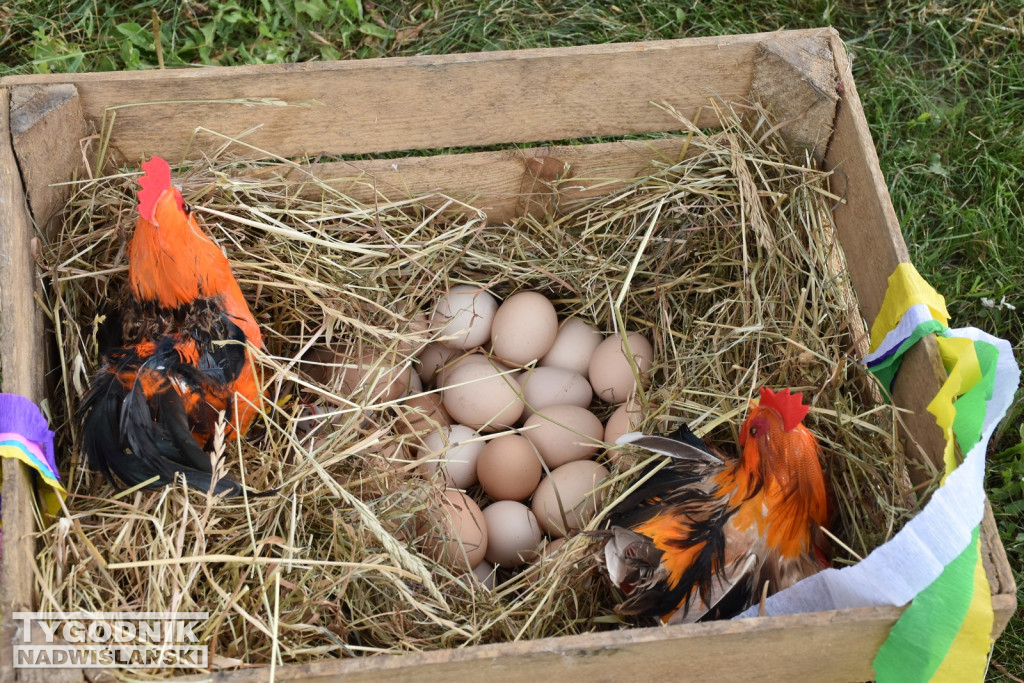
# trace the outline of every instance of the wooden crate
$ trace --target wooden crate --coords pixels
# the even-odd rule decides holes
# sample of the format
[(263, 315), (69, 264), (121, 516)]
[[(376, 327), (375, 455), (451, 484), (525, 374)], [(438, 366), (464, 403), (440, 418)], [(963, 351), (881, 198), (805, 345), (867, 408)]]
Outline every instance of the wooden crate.
[[(213, 69), (15, 77), (0, 79), (0, 293), (0, 363), (4, 391), (23, 394), (38, 402), (45, 397), (43, 315), (36, 303), (37, 276), (31, 250), (38, 231), (45, 236), (69, 194), (63, 183), (83, 168), (82, 141), (114, 117), (109, 139), (100, 140), (115, 158), (135, 164), (154, 153), (175, 162), (193, 159), (223, 142), (199, 129), (244, 136), (255, 157), (265, 150), (287, 157), (376, 153), (623, 135), (677, 129), (671, 117), (650, 103), (663, 101), (705, 128), (719, 124), (709, 102), (712, 95), (727, 103), (759, 98), (768, 106), (830, 107), (818, 149), (827, 168), (837, 168), (833, 190), (847, 200), (835, 209), (834, 218), (864, 319), (869, 323), (878, 314), (890, 272), (909, 257), (879, 166), (844, 48), (833, 29), (815, 29), (726, 37), (476, 54)], [(902, 609), (883, 607), (612, 632), (412, 654), (283, 666), (273, 672), (278, 678), (435, 681), (485, 678), (490, 682), (536, 678), (564, 680), (671, 679), (685, 672), (713, 671), (719, 680), (864, 680), (872, 677), (871, 661)], [(441, 188), (452, 196), (473, 196), (496, 220), (532, 209), (522, 194), (553, 168), (641, 167), (658, 146), (605, 143), (345, 163), (351, 175), (414, 193)], [(30, 476), (21, 462), (4, 460), (0, 674), (4, 680), (32, 678), (40, 672), (13, 669), (11, 613), (38, 605), (33, 568), (36, 519)], [(941, 464), (943, 436), (924, 407), (945, 376), (935, 345), (930, 340), (911, 351), (893, 391), (895, 402), (907, 410), (903, 435), (911, 459)], [(983, 523), (985, 564), (991, 584), (997, 637), (1016, 608), (1015, 585), (989, 510)], [(808, 76), (815, 58), (834, 65), (837, 82), (821, 84)], [(224, 674), (219, 678), (250, 681), (269, 677), (268, 668)], [(792, 137), (807, 137), (797, 120), (786, 129)], [(312, 171), (337, 175), (337, 166), (313, 166)]]

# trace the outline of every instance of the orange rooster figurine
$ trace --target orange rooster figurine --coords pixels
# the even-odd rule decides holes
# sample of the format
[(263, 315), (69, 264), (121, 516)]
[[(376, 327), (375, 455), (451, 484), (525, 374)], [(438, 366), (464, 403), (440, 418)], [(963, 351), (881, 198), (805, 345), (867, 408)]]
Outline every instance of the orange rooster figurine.
[(763, 592), (774, 593), (828, 566), (823, 529), (829, 524), (830, 506), (816, 438), (802, 423), (810, 408), (802, 404), (802, 394), (761, 388), (759, 403), (753, 404), (739, 434), (740, 457), (728, 457), (704, 443), (684, 425), (670, 437), (627, 435), (619, 440), (673, 457), (610, 513), (610, 530), (598, 533), (604, 538), (603, 559), (610, 580), (628, 596), (615, 610), (624, 615), (659, 618), (666, 623), (692, 623), (704, 617), (721, 618), (732, 616), (758, 602)]
[[(261, 348), (263, 338), (222, 251), (200, 227), (179, 191), (172, 185), (169, 165), (159, 156), (143, 164), (138, 201), (139, 218), (128, 250), (130, 298), (122, 316), (128, 346), (108, 351), (82, 403), (83, 447), (91, 463), (118, 489), (114, 475), (130, 487), (158, 477), (151, 486), (167, 485), (180, 473), (190, 487), (209, 491), (213, 469), (211, 459), (204, 449), (210, 449), (221, 412), (226, 422), (225, 437), (243, 435), (259, 408), (261, 396), (247, 343)], [(225, 476), (214, 483), (214, 492), (241, 495), (244, 487)]]

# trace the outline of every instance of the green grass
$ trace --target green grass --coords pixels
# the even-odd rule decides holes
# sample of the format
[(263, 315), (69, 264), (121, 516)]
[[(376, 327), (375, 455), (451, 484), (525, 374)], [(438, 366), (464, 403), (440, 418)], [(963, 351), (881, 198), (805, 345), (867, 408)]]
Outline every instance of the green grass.
[[(0, 11), (0, 74), (148, 68), (194, 64), (224, 65), (496, 50), (696, 36), (832, 25), (842, 34), (854, 59), (854, 73), (887, 181), (913, 260), (920, 272), (945, 295), (955, 326), (973, 325), (1011, 341), (1019, 360), (1024, 358), (1024, 206), (1024, 11), (1015, 0), (1003, 0), (972, 7), (965, 3), (910, 0), (887, 2), (673, 2), (669, 0), (616, 4), (586, 0), (550, 3), (532, 0), (390, 2), (376, 5), (358, 0), (287, 0), (182, 2), (167, 0), (101, 3), (96, 0), (10, 0)], [(1024, 583), (1024, 450), (1024, 394), (1020, 393), (990, 451), (989, 493), (1019, 585)], [(1024, 620), (1018, 615), (997, 645), (989, 680), (1008, 680), (1024, 671)], [(154, 29), (154, 16), (159, 20), (159, 48)]]

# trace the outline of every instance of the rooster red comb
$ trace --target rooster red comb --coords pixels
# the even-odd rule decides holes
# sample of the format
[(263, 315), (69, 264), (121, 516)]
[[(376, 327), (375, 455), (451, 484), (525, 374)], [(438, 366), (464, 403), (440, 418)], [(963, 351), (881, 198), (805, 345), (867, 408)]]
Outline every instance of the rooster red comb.
[(762, 387), (760, 391), (760, 398), (759, 407), (772, 409), (780, 415), (783, 421), (784, 431), (790, 431), (800, 424), (809, 412), (810, 408), (802, 403), (802, 393), (791, 394), (789, 387), (776, 394), (769, 387)]
[(154, 156), (148, 162), (144, 162), (141, 166), (145, 174), (138, 181), (141, 187), (138, 193), (138, 209), (140, 216), (150, 222), (155, 223), (155, 210), (157, 202), (164, 192), (169, 189), (174, 190), (178, 197), (178, 206), (184, 211), (184, 203), (180, 196), (171, 184), (171, 173), (169, 165), (162, 157)]

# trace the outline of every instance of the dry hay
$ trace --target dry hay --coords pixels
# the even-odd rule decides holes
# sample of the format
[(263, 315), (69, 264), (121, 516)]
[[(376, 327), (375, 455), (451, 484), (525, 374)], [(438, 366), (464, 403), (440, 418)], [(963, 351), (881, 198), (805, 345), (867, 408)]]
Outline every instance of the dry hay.
[[(135, 172), (79, 182), (59, 235), (40, 256), (49, 279), (45, 295), (59, 347), (58, 387), (53, 404), (69, 496), (64, 516), (45, 525), (38, 561), (43, 610), (208, 611), (212, 617), (200, 628), (215, 665), (284, 663), (573, 634), (608, 626), (615, 598), (600, 579), (587, 538), (579, 535), (536, 572), (506, 573), (492, 592), (437, 565), (416, 550), (442, 485), (409, 474), (408, 447), (412, 437), (394, 429), (407, 410), (400, 401), (313, 382), (298, 362), (310, 348), (349, 342), (355, 358), (367, 349), (402, 366), (433, 338), (417, 321), (441, 290), (459, 282), (482, 282), (501, 298), (521, 288), (543, 291), (564, 316), (575, 315), (605, 330), (643, 331), (654, 342), (655, 366), (639, 399), (646, 411), (645, 431), (664, 433), (685, 421), (710, 440), (733, 444), (750, 399), (762, 385), (803, 391), (813, 406), (808, 425), (820, 436), (837, 501), (838, 563), (849, 562), (884, 541), (905, 521), (910, 493), (895, 436), (893, 409), (880, 401), (858, 360), (864, 332), (831, 223), (826, 174), (788, 160), (762, 119), (752, 133), (737, 123), (709, 134), (680, 120), (688, 151), (680, 160), (653, 162), (647, 176), (608, 186), (610, 193), (546, 215), (497, 225), (471, 206), (440, 195), (363, 204), (310, 177), (298, 192), (293, 163), (232, 162), (228, 153), (175, 172), (175, 179), (228, 256), (265, 334), (266, 353), (259, 356), (268, 396), (264, 418), (243, 442), (222, 444), (229, 471), (255, 489), (276, 488), (279, 495), (264, 499), (218, 501), (179, 486), (118, 494), (79, 461), (79, 437), (72, 417), (99, 356), (100, 317), (124, 296), (127, 242), (134, 224)], [(301, 401), (328, 406), (332, 424), (321, 439), (303, 439)], [(638, 468), (616, 463), (606, 500), (610, 504), (627, 489)]]

